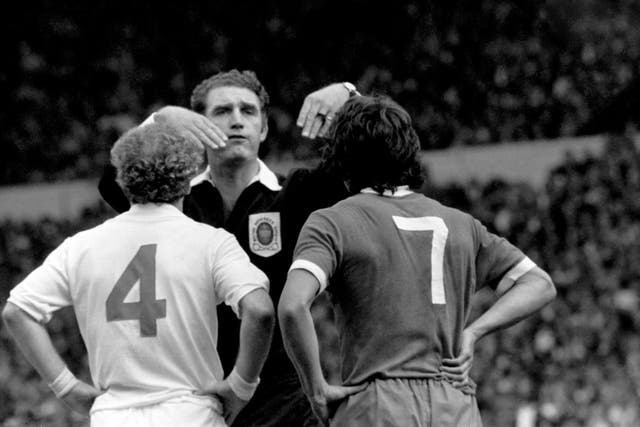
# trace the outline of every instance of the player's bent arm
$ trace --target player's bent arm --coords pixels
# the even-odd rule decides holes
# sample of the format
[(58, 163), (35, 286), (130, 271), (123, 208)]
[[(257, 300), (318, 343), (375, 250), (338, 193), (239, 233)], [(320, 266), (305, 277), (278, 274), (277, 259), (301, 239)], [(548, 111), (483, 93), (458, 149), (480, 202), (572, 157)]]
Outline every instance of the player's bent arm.
[(241, 319), (238, 356), (235, 365), (235, 369), (242, 378), (249, 383), (256, 382), (269, 351), (275, 320), (275, 310), (269, 294), (263, 289), (256, 289), (243, 297), (239, 303)]
[(49, 385), (52, 390), (68, 407), (77, 412), (86, 415), (95, 399), (101, 392), (94, 387), (79, 380), (67, 369), (66, 365), (55, 349), (46, 328), (27, 313), (16, 305), (8, 302), (2, 312), (2, 318), (15, 341), (27, 359)]
[(2, 318), (17, 345), (31, 364), (38, 372), (47, 383), (51, 384), (66, 367), (64, 362), (55, 349), (46, 328), (27, 313), (16, 305), (8, 302), (2, 312)]
[(468, 333), (472, 334), (476, 340), (492, 332), (509, 326), (525, 318), (543, 307), (554, 299), (556, 295), (556, 289), (549, 275), (544, 271), (536, 266), (517, 279), (513, 285), (503, 294), (497, 300), (490, 308), (465, 329)]
[(302, 383), (306, 395), (312, 399), (316, 396), (321, 395), (327, 384), (322, 372), (319, 356), (319, 345), (310, 309), (312, 302), (321, 286), (315, 276), (308, 271), (301, 269), (295, 269), (290, 271), (278, 305), (278, 317), (285, 348), (297, 371)]
[(285, 348), (296, 369), (304, 390), (310, 402), (314, 413), (324, 426), (328, 426), (338, 406), (333, 403), (342, 401), (347, 397), (364, 389), (366, 384), (354, 386), (340, 386), (328, 384), (323, 375), (320, 362), (318, 340), (310, 310), (311, 304), (320, 289), (320, 281), (308, 270), (294, 268), (290, 272), (278, 305), (278, 315)]
[(440, 370), (452, 383), (456, 387), (463, 389), (470, 383), (469, 374), (473, 363), (475, 344), (482, 337), (492, 332), (509, 326), (521, 320), (541, 308), (552, 300), (556, 296), (556, 291), (551, 279), (546, 272), (537, 267), (533, 268), (515, 280), (504, 280), (496, 291), (498, 298), (494, 305), (463, 330), (459, 351), (456, 357), (443, 359)]
[(238, 356), (233, 370), (224, 380), (217, 383), (205, 392), (214, 395), (221, 401), (223, 408), (223, 415), (227, 425), (231, 425), (236, 417), (253, 395), (259, 383), (259, 374), (268, 354), (275, 320), (273, 304), (265, 289), (256, 289), (245, 295), (238, 303), (241, 319)]

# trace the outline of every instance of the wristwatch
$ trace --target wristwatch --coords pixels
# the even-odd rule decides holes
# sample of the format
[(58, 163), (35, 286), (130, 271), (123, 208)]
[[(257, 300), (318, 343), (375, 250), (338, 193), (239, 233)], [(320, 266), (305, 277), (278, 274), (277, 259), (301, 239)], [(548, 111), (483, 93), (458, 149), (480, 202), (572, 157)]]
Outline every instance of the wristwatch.
[(349, 98), (353, 97), (354, 96), (358, 96), (362, 95), (360, 93), (352, 83), (348, 82), (342, 82), (343, 85), (347, 90), (349, 94)]

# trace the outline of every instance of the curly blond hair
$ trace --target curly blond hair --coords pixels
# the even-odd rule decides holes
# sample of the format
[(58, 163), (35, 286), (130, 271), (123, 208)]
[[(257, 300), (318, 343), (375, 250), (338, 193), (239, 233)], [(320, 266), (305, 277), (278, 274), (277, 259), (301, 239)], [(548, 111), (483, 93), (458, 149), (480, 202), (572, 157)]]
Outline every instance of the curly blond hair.
[(197, 143), (182, 136), (174, 129), (164, 124), (153, 123), (140, 127), (134, 128), (120, 137), (111, 150), (111, 162), (117, 170), (117, 181), (131, 203), (172, 203), (190, 192), (190, 180), (194, 177), (203, 161), (203, 148)]

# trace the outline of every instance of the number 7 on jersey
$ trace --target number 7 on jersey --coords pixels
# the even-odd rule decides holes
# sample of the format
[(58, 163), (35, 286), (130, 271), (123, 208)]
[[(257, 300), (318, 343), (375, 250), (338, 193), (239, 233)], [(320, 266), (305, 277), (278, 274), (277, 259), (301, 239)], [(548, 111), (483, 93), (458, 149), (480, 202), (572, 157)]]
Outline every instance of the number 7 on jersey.
[(430, 216), (411, 218), (393, 216), (393, 221), (398, 229), (408, 231), (433, 231), (430, 257), (431, 267), (431, 294), (432, 304), (446, 304), (444, 281), (444, 254), (448, 233), (448, 229), (442, 218)]

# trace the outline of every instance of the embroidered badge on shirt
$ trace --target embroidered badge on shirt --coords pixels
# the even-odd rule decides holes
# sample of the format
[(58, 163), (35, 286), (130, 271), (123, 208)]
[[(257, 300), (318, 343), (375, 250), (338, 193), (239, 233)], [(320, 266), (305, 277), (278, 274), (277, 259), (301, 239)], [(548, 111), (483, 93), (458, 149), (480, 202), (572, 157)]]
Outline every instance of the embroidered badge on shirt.
[(280, 226), (280, 212), (266, 212), (262, 213), (249, 215), (249, 245), (252, 252), (263, 257), (269, 257), (279, 252), (282, 248)]

